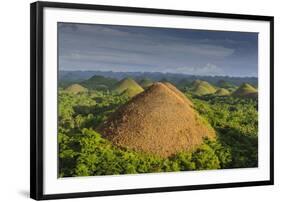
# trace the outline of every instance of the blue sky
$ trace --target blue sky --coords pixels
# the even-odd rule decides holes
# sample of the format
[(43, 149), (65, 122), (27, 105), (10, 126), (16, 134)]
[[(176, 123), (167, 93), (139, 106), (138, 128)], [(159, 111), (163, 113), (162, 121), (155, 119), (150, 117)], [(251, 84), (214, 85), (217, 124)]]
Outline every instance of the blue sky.
[(257, 76), (258, 66), (258, 33), (232, 32), (166, 28), (105, 25), (64, 23), (59, 23), (58, 27), (59, 45), (58, 43), (59, 55), (59, 70), (92, 70), (111, 71), (132, 72), (136, 71), (145, 72), (160, 72), (181, 73), (193, 75), (207, 75), (249, 76)]

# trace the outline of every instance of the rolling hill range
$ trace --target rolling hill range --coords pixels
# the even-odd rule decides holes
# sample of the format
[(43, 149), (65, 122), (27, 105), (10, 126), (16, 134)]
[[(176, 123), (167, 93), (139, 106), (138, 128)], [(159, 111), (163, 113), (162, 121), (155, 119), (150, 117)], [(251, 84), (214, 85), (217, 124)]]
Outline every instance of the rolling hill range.
[(189, 151), (198, 147), (203, 141), (204, 137), (208, 137), (212, 140), (216, 135), (214, 129), (193, 109), (191, 101), (186, 98), (183, 94), (170, 84), (157, 82), (151, 86), (142, 93), (134, 97), (128, 102), (117, 109), (105, 122), (98, 126), (96, 130), (102, 134), (105, 138), (109, 140), (114, 144), (120, 147), (133, 149), (133, 150), (156, 155), (156, 156), (167, 157), (182, 151)]
[(140, 93), (144, 90), (137, 82), (130, 78), (125, 78), (118, 82), (113, 89), (113, 91), (118, 93), (121, 94), (125, 93), (126, 94), (131, 97), (132, 97)]
[(192, 84), (191, 90), (194, 94), (199, 95), (203, 95), (212, 94), (216, 92), (216, 88), (211, 85), (211, 84), (206, 81), (199, 80), (195, 80)]
[(243, 83), (236, 91), (234, 91), (232, 95), (238, 97), (243, 97), (256, 98), (258, 95), (258, 91), (254, 87), (247, 83)]
[(95, 75), (90, 78), (80, 83), (83, 86), (89, 89), (96, 90), (108, 90), (112, 88), (118, 81), (115, 79), (107, 77), (96, 75)]
[[(75, 83), (79, 83), (88, 79), (95, 75), (103, 76), (104, 77), (113, 78), (117, 80), (121, 80), (127, 77), (130, 77), (136, 80), (138, 80), (142, 78), (146, 78), (150, 79), (154, 81), (161, 81), (164, 77), (166, 82), (167, 81), (177, 85), (180, 88), (190, 84), (195, 80), (203, 80), (209, 83), (214, 85), (218, 85), (219, 81), (221, 80), (228, 83), (233, 85), (238, 86), (244, 83), (249, 83), (257, 87), (258, 81), (257, 77), (243, 77), (221, 76), (208, 76), (192, 75), (176, 73), (151, 72), (124, 72), (102, 71), (67, 71), (63, 70), (59, 72), (59, 83), (63, 88), (67, 83), (67, 85)], [(218, 86), (224, 88), (226, 86)]]
[(75, 93), (76, 95), (76, 93), (87, 92), (88, 90), (88, 89), (84, 87), (79, 84), (73, 84), (69, 86), (65, 89), (67, 92)]

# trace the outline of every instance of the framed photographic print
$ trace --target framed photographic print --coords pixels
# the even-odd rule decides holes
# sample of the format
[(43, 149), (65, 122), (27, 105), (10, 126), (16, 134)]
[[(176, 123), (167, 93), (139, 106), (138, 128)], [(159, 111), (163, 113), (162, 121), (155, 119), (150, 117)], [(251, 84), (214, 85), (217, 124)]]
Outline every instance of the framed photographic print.
[(36, 200), (112, 195), (191, 190), (266, 185), (273, 185), (273, 72), (274, 18), (270, 16), (247, 15), (125, 7), (49, 2), (36, 2), (31, 5), (31, 198)]

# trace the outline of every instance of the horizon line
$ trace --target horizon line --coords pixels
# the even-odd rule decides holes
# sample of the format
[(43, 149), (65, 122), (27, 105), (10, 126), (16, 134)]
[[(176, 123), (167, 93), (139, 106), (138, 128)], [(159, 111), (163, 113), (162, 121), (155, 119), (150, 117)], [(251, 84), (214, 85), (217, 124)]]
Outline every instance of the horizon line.
[(202, 75), (190, 74), (182, 73), (168, 72), (164, 72), (150, 71), (152, 72), (144, 71), (117, 71), (109, 70), (105, 71), (99, 70), (66, 70), (62, 69), (57, 71), (66, 71), (73, 72), (77, 71), (84, 72), (105, 72), (122, 73), (140, 73), (144, 74), (145, 73), (153, 73), (170, 74), (191, 76), (195, 76), (210, 77), (230, 77), (247, 78), (258, 78), (258, 74), (257, 76), (242, 76), (226, 75)]

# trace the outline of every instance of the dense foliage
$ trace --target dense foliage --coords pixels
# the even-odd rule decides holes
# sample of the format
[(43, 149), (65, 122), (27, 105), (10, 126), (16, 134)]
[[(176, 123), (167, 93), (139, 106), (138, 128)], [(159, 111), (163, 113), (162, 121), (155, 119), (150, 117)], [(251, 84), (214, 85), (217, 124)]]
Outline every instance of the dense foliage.
[(117, 80), (113, 78), (106, 77), (97, 75), (95, 75), (93, 76), (87, 80), (83, 80), (85, 81), (81, 82), (81, 85), (89, 89), (96, 90), (104, 91), (112, 88), (117, 82)]
[(231, 152), (232, 160), (229, 166), (230, 168), (237, 167), (256, 167), (258, 162), (258, 113), (257, 111), (258, 107), (256, 99), (247, 99), (237, 98), (229, 96), (223, 97), (217, 97), (210, 95), (211, 96), (198, 97), (198, 99), (193, 99), (196, 107), (200, 114), (206, 118), (212, 126), (216, 129), (218, 136), (218, 141), (225, 146), (229, 148)]
[(258, 149), (257, 134), (258, 123), (257, 116), (257, 100), (226, 97), (204, 96), (198, 97), (187, 94), (193, 101), (197, 110), (215, 128), (218, 135), (217, 140), (212, 140), (205, 139), (204, 143), (199, 148), (192, 152), (185, 152), (179, 153), (166, 159), (137, 152), (128, 149), (116, 147), (95, 131), (96, 127), (121, 105), (125, 103), (130, 99), (128, 96), (111, 93), (107, 91), (92, 91), (76, 94), (60, 90), (59, 95), (59, 127), (58, 131), (59, 151), (59, 171), (60, 177), (73, 176), (104, 175), (135, 173), (178, 171), (213, 169), (221, 169), (241, 167), (252, 167), (257, 166), (257, 153)]

